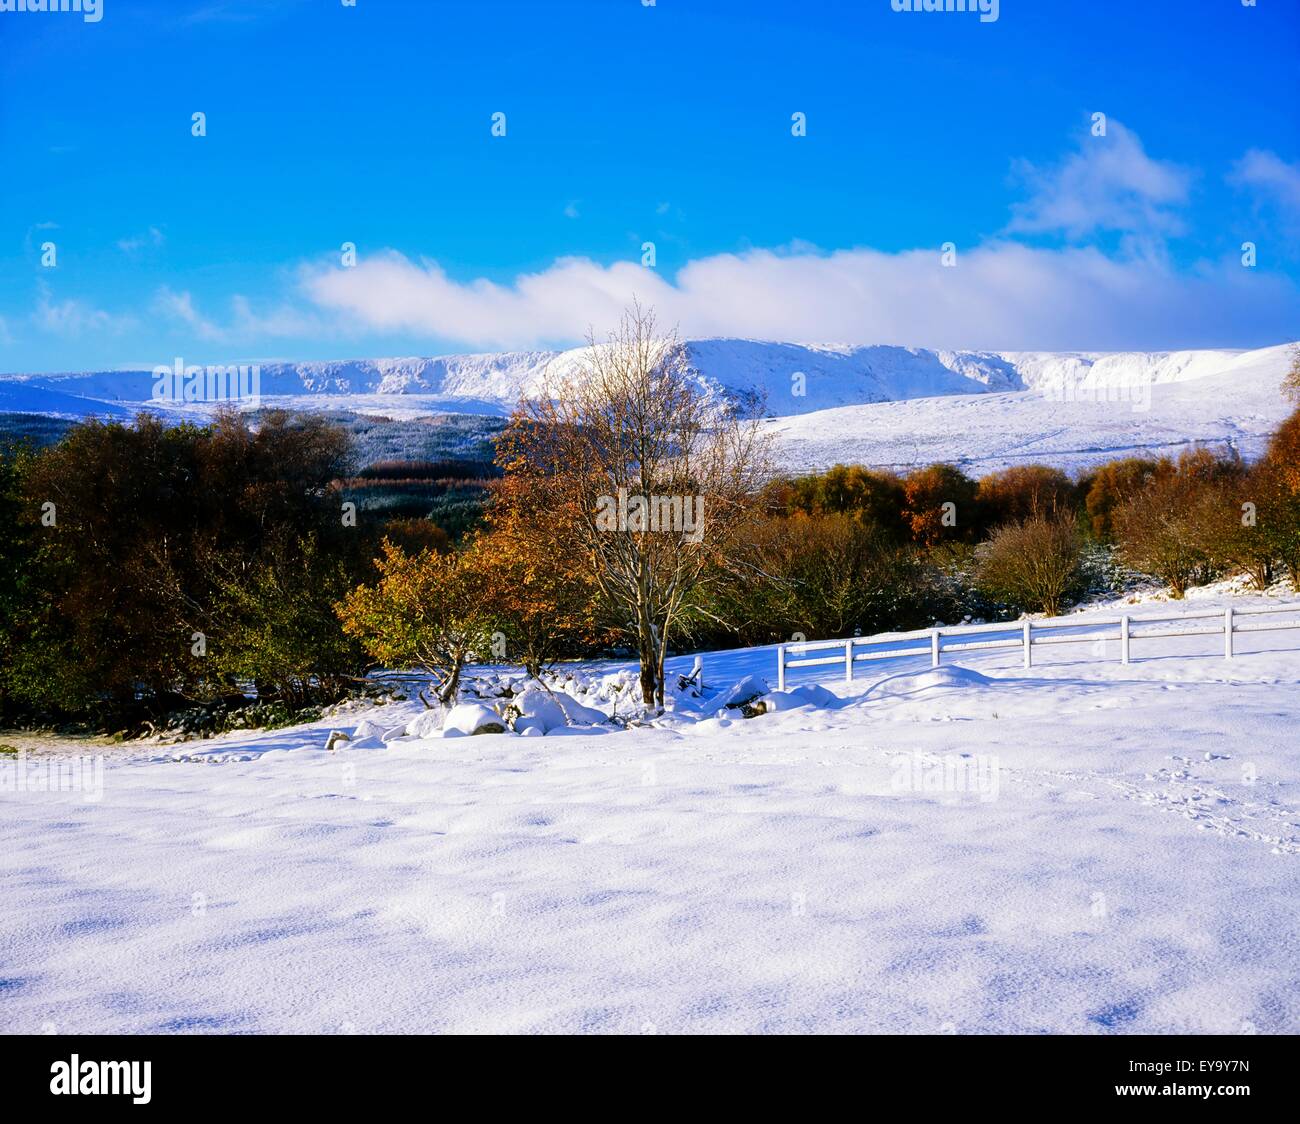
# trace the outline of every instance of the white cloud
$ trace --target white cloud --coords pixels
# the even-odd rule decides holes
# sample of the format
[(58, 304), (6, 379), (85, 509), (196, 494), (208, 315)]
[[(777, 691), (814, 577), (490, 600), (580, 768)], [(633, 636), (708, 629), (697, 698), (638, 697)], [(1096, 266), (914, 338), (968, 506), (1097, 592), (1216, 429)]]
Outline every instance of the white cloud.
[(301, 0), (279, 0), (279, 4), (268, 4), (254, 0), (216, 0), (181, 15), (181, 21), (189, 24), (222, 23), (242, 24), (254, 22), (263, 18), (282, 14), (285, 9), (292, 10)]
[(1179, 234), (1184, 227), (1176, 209), (1187, 201), (1192, 174), (1177, 165), (1148, 157), (1138, 136), (1120, 123), (1111, 119), (1105, 136), (1085, 135), (1077, 150), (1057, 166), (1045, 170), (1025, 161), (1016, 162), (1015, 171), (1031, 190), (1031, 198), (1015, 206), (1008, 232), (1031, 233), (1061, 233), (1073, 241), (1101, 231), (1116, 231), (1149, 237)]
[[(482, 278), (452, 279), (435, 260), (414, 260), (389, 249), (344, 269), (323, 261), (298, 267), (291, 295), (263, 311), (239, 294), (229, 298), (225, 316), (204, 314), (189, 291), (157, 290), (151, 308), (201, 340), (253, 346), (266, 339), (309, 340), (399, 334), (433, 348), (496, 349), (570, 345), (611, 328), (632, 298), (654, 307), (661, 321), (689, 336), (729, 335), (811, 342), (877, 343), (988, 350), (1150, 349), (1261, 344), (1294, 337), (1294, 309), (1300, 302), (1296, 282), (1284, 275), (1243, 268), (1235, 256), (1178, 270), (1162, 251), (1162, 240), (1179, 229), (1178, 207), (1188, 198), (1190, 172), (1147, 157), (1137, 136), (1112, 120), (1106, 138), (1088, 138), (1061, 165), (1046, 171), (1024, 166), (1034, 194), (1016, 209), (1009, 231), (1062, 233), (1072, 240), (1100, 231), (1122, 233), (1118, 253), (1083, 245), (1033, 246), (1005, 237), (959, 248), (956, 267), (943, 267), (938, 245), (887, 254), (867, 247), (825, 251), (805, 243), (697, 258), (669, 277), (630, 260), (606, 264), (575, 256), (503, 283)], [(1252, 150), (1232, 172), (1236, 181), (1295, 203), (1300, 172), (1272, 154)], [(128, 321), (72, 300), (55, 305), (44, 288), (35, 319), (46, 331), (115, 330)]]
[(577, 201), (570, 201), (564, 209), (565, 216), (570, 219), (577, 219), (581, 216), (578, 208)]
[(1277, 205), (1285, 218), (1292, 222), (1300, 221), (1300, 162), (1287, 163), (1273, 152), (1251, 148), (1235, 165), (1228, 179), (1231, 183), (1254, 190), (1258, 195)]
[(214, 322), (203, 316), (195, 308), (192, 296), (188, 291), (176, 292), (164, 286), (155, 294), (154, 307), (157, 312), (168, 315), (186, 325), (200, 339), (210, 341), (224, 339), (224, 333)]
[(37, 246), (45, 241), (50, 240), (47, 232), (60, 229), (59, 224), (52, 221), (41, 221), (28, 228), (24, 235), (24, 246), (28, 253), (34, 252)]
[(267, 312), (256, 312), (248, 299), (237, 294), (231, 301), (233, 313), (231, 333), (248, 338), (272, 337), (283, 338), (317, 337), (336, 334), (333, 326), (328, 324), (317, 314), (283, 303)]
[(655, 308), (660, 318), (690, 336), (733, 335), (772, 339), (995, 349), (1113, 349), (1203, 346), (1245, 339), (1282, 339), (1294, 334), (1291, 312), (1299, 296), (1288, 278), (1242, 269), (1235, 258), (1181, 274), (1155, 258), (1114, 258), (1092, 248), (1042, 249), (999, 240), (959, 253), (956, 267), (943, 267), (938, 247), (891, 254), (868, 249), (723, 254), (690, 262), (671, 280), (629, 261), (605, 265), (581, 258), (561, 259), (544, 271), (519, 276), (508, 286), (481, 279), (457, 283), (435, 262), (416, 263), (391, 250), (349, 269), (307, 268), (301, 280), (305, 294), (325, 311), (347, 317), (353, 328), (416, 334), (475, 348), (514, 348), (571, 343), (609, 329), (632, 297)]
[(283, 304), (266, 313), (257, 313), (247, 297), (237, 294), (230, 299), (231, 316), (224, 325), (199, 312), (190, 291), (176, 292), (164, 286), (155, 295), (153, 307), (156, 312), (169, 316), (189, 328), (198, 339), (214, 342), (248, 341), (270, 337), (289, 338), (329, 334), (329, 328), (315, 313)]
[[(773, 339), (996, 349), (1114, 349), (1207, 346), (1291, 338), (1297, 287), (1288, 277), (1243, 269), (1235, 256), (1180, 272), (1169, 264), (1162, 241), (1182, 229), (1178, 208), (1188, 200), (1191, 172), (1147, 156), (1137, 135), (1113, 120), (1105, 137), (1086, 137), (1074, 153), (1051, 170), (1020, 165), (1033, 195), (1015, 208), (1008, 231), (1063, 234), (1072, 241), (1103, 231), (1122, 233), (1119, 254), (1092, 247), (1038, 248), (1005, 238), (960, 248), (956, 267), (942, 267), (938, 246), (893, 253), (861, 248), (824, 252), (799, 242), (778, 251), (758, 249), (689, 261), (672, 279), (628, 261), (604, 265), (585, 258), (566, 258), (505, 285), (484, 279), (454, 280), (434, 261), (413, 261), (391, 249), (345, 270), (321, 265), (304, 268), (300, 285), (309, 300), (358, 329), (409, 333), (478, 349), (568, 344), (610, 328), (634, 296), (688, 336), (733, 335)], [(1259, 153), (1242, 170), (1251, 181), (1289, 189), (1293, 169)]]
[(68, 299), (58, 302), (52, 300), (48, 286), (41, 284), (38, 290), (37, 307), (31, 318), (40, 331), (67, 337), (75, 337), (87, 333), (103, 333), (118, 334), (136, 326), (135, 318), (128, 315), (118, 316), (75, 299)]
[(125, 253), (132, 253), (146, 246), (158, 247), (162, 245), (165, 239), (161, 231), (155, 226), (150, 226), (145, 234), (118, 240), (117, 247)]

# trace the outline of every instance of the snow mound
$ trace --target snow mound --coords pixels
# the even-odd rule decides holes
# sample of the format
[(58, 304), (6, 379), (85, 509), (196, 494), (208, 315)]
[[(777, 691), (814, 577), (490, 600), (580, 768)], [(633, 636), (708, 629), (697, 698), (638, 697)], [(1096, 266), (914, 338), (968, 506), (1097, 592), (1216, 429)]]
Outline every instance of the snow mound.
[(958, 666), (946, 665), (919, 673), (895, 675), (880, 681), (871, 688), (868, 694), (874, 697), (902, 697), (914, 695), (923, 691), (939, 688), (989, 688), (998, 681), (976, 671)]
[(569, 726), (582, 726), (601, 725), (607, 722), (607, 717), (603, 712), (591, 707), (586, 706), (562, 691), (556, 691), (553, 698), (563, 711)]
[(406, 735), (413, 738), (425, 739), (440, 736), (443, 726), (444, 711), (437, 709), (429, 709), (418, 715), (407, 724), (405, 728)]
[(586, 706), (562, 690), (549, 690), (535, 683), (528, 686), (512, 699), (506, 711), (506, 715), (516, 733), (534, 736), (541, 734), (549, 735), (570, 732), (590, 732), (591, 727), (607, 725), (608, 718), (602, 711)]
[(443, 725), (443, 736), (470, 736), (480, 734), (504, 733), (506, 729), (503, 719), (492, 709), (484, 705), (476, 703), (465, 703), (452, 707), (447, 713)]
[(384, 747), (387, 729), (370, 720), (366, 719), (360, 722), (353, 731), (349, 740), (341, 743), (342, 747), (352, 750), (361, 749), (375, 749)]
[(530, 685), (511, 701), (507, 714), (512, 720), (513, 729), (520, 734), (530, 729), (536, 729), (545, 734), (567, 725), (568, 721), (565, 710), (555, 696), (538, 685)]
[(756, 675), (749, 675), (722, 692), (711, 702), (715, 708), (738, 708), (769, 693), (769, 688), (765, 680)]
[(772, 692), (759, 699), (756, 705), (764, 714), (810, 706), (819, 709), (832, 708), (838, 706), (841, 700), (827, 689), (817, 684), (807, 684), (785, 691)]

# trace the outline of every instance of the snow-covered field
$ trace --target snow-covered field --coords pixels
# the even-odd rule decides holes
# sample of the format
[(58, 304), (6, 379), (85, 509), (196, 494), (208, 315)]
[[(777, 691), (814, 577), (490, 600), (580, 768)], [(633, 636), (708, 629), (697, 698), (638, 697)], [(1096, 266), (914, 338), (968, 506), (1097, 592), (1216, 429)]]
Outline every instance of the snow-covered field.
[(1201, 443), (1225, 453), (1231, 447), (1252, 460), (1263, 452), (1270, 436), (1292, 408), (1279, 392), (1290, 350), (1280, 346), (1236, 355), (1217, 366), (1204, 360), (1165, 381), (1145, 382), (1142, 367), (1119, 368), (1114, 379), (1047, 385), (1047, 389), (914, 399), (839, 408), (772, 422), (778, 452), (787, 471), (817, 471), (835, 463), (857, 463), (903, 469), (940, 461), (960, 463), (974, 476), (1019, 464), (1044, 463), (1071, 471), (1123, 456), (1173, 455)]
[[(851, 687), (823, 675), (841, 702), (742, 719), (675, 719), (631, 731), (358, 741), (325, 753), (327, 731), (401, 727), (424, 712), (419, 702), (372, 707), (304, 728), (110, 752), (98, 801), (71, 792), (0, 792), (4, 898), (0, 913), (0, 1028), (9, 1032), (279, 1031), (910, 1032), (1300, 1032), (1300, 649), (1300, 631), (1238, 638), (1239, 658), (1227, 664), (1215, 638), (1143, 640), (1123, 667), (1115, 645), (1049, 648), (1027, 672), (1013, 650), (968, 655), (934, 672), (923, 658), (870, 666)], [(756, 672), (775, 680), (771, 648), (705, 656), (705, 680), (720, 686)]]
[[(1006, 353), (937, 351), (918, 348), (811, 345), (730, 339), (689, 340), (689, 354), (707, 391), (764, 401), (781, 466), (788, 471), (815, 471), (843, 462), (904, 468), (943, 460), (961, 462), (980, 473), (1034, 461), (1071, 469), (1130, 454), (1176, 452), (1194, 443), (1236, 447), (1245, 457), (1257, 456), (1290, 407), (1279, 392), (1291, 355), (1287, 344), (1250, 351), (1205, 350), (1162, 353)], [(261, 364), (259, 405), (354, 412), (405, 418), (448, 412), (505, 415), (523, 394), (540, 393), (548, 375), (562, 379), (582, 356), (579, 349), (566, 352), (530, 352), (318, 363)], [(0, 376), (0, 411), (121, 416), (152, 403), (153, 378), (149, 370)], [(183, 416), (211, 412), (211, 402), (166, 406)]]

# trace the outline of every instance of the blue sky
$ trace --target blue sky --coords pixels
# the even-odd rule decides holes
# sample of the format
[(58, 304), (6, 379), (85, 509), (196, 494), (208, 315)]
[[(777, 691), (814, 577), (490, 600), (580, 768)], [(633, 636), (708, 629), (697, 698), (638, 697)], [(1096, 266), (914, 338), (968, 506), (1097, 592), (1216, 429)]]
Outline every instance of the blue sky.
[[(263, 358), (314, 359), (565, 345), (604, 329), (633, 294), (686, 333), (1001, 349), (1258, 346), (1300, 337), (1300, 9), (1295, 0), (1001, 1), (996, 22), (965, 12), (894, 12), (890, 0), (783, 3), (614, 0), (450, 3), (433, 0), (105, 0), (98, 23), (74, 13), (0, 12), (0, 371), (63, 370)], [(192, 136), (192, 113), (206, 113), (207, 136)], [(792, 113), (806, 113), (806, 136), (792, 136)], [(357, 265), (343, 266), (342, 243), (356, 243)], [(1093, 136), (1092, 113), (1106, 113), (1106, 136)], [(506, 114), (506, 136), (491, 135), (494, 112)], [(1245, 241), (1257, 246), (1253, 269), (1241, 264)], [(56, 266), (42, 264), (44, 243), (55, 243)], [(654, 243), (654, 268), (642, 265), (644, 243)]]

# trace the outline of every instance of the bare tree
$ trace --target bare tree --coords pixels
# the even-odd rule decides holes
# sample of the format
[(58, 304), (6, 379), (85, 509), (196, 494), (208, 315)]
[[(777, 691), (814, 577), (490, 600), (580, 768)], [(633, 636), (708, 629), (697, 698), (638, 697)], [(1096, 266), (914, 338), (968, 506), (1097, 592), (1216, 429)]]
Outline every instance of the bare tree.
[(664, 660), (667, 647), (692, 607), (692, 597), (720, 571), (767, 470), (766, 442), (755, 410), (746, 417), (709, 393), (689, 365), (687, 351), (675, 334), (660, 333), (652, 312), (634, 304), (604, 343), (591, 339), (576, 367), (549, 375), (543, 394), (520, 404), (499, 446), (499, 459), (508, 472), (528, 480), (539, 550), (547, 552), (555, 564), (586, 568), (611, 614), (610, 624), (638, 650), (643, 702), (664, 706)]

